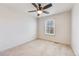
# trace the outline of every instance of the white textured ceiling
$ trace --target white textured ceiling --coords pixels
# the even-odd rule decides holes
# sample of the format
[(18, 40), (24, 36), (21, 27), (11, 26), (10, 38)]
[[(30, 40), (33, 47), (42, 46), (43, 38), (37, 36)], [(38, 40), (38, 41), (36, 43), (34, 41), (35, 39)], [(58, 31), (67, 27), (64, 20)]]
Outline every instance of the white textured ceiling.
[[(3, 4), (0, 4), (1, 5), (6, 7), (14, 11), (27, 14), (28, 15), (35, 17), (37, 17), (37, 13), (36, 12), (30, 13), (27, 11), (35, 10), (35, 7), (30, 3), (7, 3)], [(59, 13), (70, 10), (72, 8), (73, 4), (74, 3), (53, 3), (52, 2), (53, 6), (45, 10), (51, 13), (49, 14), (44, 14), (44, 13), (40, 15), (42, 16), (46, 16)], [(46, 5), (48, 3), (42, 3), (42, 6)]]

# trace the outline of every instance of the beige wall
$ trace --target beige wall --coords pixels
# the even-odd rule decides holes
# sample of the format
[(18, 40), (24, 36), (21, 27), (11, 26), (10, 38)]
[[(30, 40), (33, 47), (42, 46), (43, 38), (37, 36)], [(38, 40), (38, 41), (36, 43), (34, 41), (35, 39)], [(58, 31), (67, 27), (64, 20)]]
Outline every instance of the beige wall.
[(1, 6), (0, 4), (0, 51), (6, 50), (7, 49), (12, 48), (25, 43), (30, 41), (36, 39), (36, 18), (34, 18), (30, 16), (29, 16), (25, 13), (26, 14), (22, 13), (24, 14), (20, 13), (17, 13), (19, 12), (10, 9), (4, 6)]
[[(37, 22), (38, 25), (38, 28), (37, 33), (38, 33), (37, 37), (43, 39), (57, 42), (66, 44), (70, 44), (70, 11), (66, 12), (65, 12), (58, 14), (54, 15), (45, 17), (42, 17), (38, 19), (37, 20), (38, 24)], [(53, 20), (54, 18), (56, 25), (55, 29), (56, 28), (55, 32), (56, 30), (56, 32), (55, 36), (49, 36), (44, 33), (44, 27), (45, 29), (44, 24), (45, 22), (43, 21), (47, 20), (49, 19)]]
[(72, 9), (72, 38), (71, 42), (72, 48), (75, 54), (75, 55), (79, 56), (79, 4), (75, 4)]

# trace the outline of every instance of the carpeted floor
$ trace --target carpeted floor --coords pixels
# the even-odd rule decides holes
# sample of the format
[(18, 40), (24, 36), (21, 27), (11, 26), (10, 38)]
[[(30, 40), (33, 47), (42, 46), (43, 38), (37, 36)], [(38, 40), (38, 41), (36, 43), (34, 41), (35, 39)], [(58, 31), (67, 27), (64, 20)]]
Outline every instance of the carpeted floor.
[(7, 50), (1, 53), (2, 56), (74, 56), (74, 54), (72, 50), (69, 46), (58, 44), (57, 44), (53, 42), (42, 40), (39, 39), (32, 41), (28, 43), (26, 43), (17, 47)]

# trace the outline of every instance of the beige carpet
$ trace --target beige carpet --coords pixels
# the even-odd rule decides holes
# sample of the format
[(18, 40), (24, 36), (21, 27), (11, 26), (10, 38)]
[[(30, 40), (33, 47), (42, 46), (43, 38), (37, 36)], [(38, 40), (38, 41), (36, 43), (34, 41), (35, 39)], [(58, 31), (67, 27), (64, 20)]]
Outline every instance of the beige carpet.
[(8, 56), (73, 56), (74, 54), (72, 50), (69, 46), (58, 44), (51, 42), (43, 40), (38, 40), (40, 39), (36, 40), (35, 40), (28, 43), (22, 45), (15, 48), (10, 49), (3, 52), (0, 54), (2, 55), (5, 56), (3, 55)]

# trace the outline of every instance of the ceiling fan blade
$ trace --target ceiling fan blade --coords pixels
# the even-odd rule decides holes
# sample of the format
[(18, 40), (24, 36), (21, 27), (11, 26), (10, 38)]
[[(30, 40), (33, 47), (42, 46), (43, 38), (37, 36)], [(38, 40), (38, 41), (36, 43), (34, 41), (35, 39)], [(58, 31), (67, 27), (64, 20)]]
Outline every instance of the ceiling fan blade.
[(34, 3), (31, 4), (36, 8), (37, 8), (37, 5)]
[(52, 6), (51, 2), (50, 4), (47, 5), (42, 8), (45, 9), (46, 9)]
[(41, 10), (41, 5), (42, 4), (38, 3), (38, 7), (40, 8), (37, 9)]
[(42, 12), (48, 14), (50, 13), (46, 11), (45, 11)]
[(30, 12), (36, 12), (36, 10), (31, 10), (33, 11), (27, 11)]

